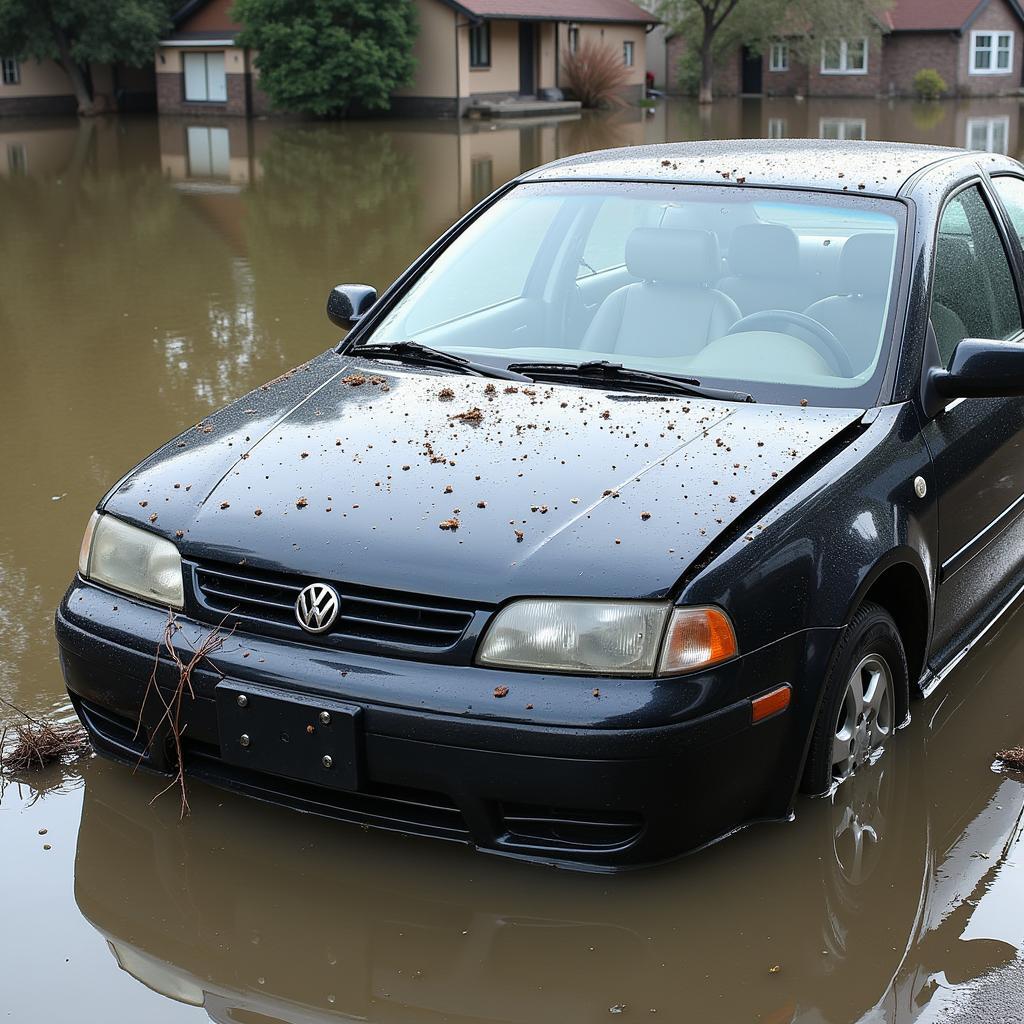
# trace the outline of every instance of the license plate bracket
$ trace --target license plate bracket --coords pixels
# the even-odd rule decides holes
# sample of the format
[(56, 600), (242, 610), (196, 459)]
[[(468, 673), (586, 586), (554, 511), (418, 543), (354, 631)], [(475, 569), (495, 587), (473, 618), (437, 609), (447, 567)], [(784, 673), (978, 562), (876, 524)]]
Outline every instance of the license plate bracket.
[(334, 699), (226, 679), (217, 684), (215, 693), (222, 760), (253, 770), (337, 789), (357, 790), (360, 783), (360, 765), (361, 707)]

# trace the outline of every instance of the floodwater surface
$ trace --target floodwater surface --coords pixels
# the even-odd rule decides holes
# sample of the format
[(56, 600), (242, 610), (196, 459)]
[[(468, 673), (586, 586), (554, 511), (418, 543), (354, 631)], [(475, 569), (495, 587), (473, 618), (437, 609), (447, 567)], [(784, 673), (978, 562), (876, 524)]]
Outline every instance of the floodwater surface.
[[(0, 1012), (15, 1021), (412, 1022), (589, 1022), (609, 1019), (794, 1024), (1024, 1019), (1019, 998), (1024, 927), (1024, 777), (997, 769), (994, 751), (1024, 742), (1023, 619), (1020, 611), (1003, 621), (925, 703), (879, 762), (826, 799), (800, 801), (792, 824), (760, 826), (668, 866), (610, 878), (526, 867), (434, 841), (406, 839), (291, 813), (193, 783), (190, 817), (180, 823), (175, 795), (150, 803), (162, 780), (95, 760), (4, 781), (0, 810)], [(506, 124), (382, 120), (335, 125), (190, 119), (0, 120), (0, 346), (3, 389), (0, 527), (0, 697), (34, 715), (69, 717), (52, 635), (52, 613), (73, 570), (87, 515), (111, 483), (167, 437), (337, 340), (322, 311), (329, 287), (343, 280), (384, 286), (444, 228), (497, 185), (534, 164), (588, 149), (684, 139), (747, 136), (903, 139), (1020, 153), (1018, 102), (724, 101), (706, 112), (684, 102), (554, 122)], [(0, 728), (18, 716), (0, 705)]]

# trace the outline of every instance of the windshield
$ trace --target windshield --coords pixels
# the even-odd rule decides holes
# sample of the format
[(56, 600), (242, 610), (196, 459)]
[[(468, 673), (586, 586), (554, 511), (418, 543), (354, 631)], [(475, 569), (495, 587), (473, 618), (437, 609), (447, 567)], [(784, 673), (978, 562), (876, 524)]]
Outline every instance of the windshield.
[(607, 360), (629, 368), (696, 379), (705, 385), (750, 391), (758, 401), (861, 407), (875, 404), (887, 358), (894, 272), (904, 214), (899, 203), (871, 198), (749, 188), (628, 183), (549, 183), (521, 185), (488, 209), (451, 242), (396, 303), (365, 342), (374, 344), (409, 340), (494, 365)]

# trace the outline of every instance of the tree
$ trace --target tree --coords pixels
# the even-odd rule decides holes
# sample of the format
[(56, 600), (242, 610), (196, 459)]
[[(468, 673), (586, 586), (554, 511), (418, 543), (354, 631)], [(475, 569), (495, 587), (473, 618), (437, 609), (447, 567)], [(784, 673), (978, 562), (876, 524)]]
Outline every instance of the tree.
[(238, 43), (257, 49), (256, 64), (260, 73), (260, 85), (279, 108), (322, 117), (343, 116), (352, 112), (389, 109), (391, 92), (411, 82), (415, 64), (411, 51), (417, 30), (413, 0), (237, 0), (232, 13), (244, 26)]
[(60, 62), (72, 85), (81, 115), (97, 113), (88, 70), (90, 63), (123, 63), (138, 67), (152, 62), (157, 42), (169, 26), (167, 0), (0, 0), (0, 52), (20, 58), (53, 59)]
[(823, 40), (828, 38), (857, 37), (877, 38), (884, 29), (886, 12), (893, 0), (660, 0), (657, 13), (673, 30), (699, 42), (699, 102), (710, 103), (713, 98), (713, 74), (716, 63), (725, 53), (739, 45), (749, 46), (754, 52), (760, 52), (774, 39), (785, 38), (795, 60), (807, 65), (816, 58)]

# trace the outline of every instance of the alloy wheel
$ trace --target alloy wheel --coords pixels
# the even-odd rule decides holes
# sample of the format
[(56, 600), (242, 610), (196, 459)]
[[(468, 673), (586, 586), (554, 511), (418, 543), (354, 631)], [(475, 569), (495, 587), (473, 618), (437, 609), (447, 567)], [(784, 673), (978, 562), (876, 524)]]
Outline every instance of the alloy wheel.
[(880, 654), (870, 653), (861, 660), (850, 674), (837, 716), (832, 751), (832, 776), (834, 783), (842, 782), (855, 772), (858, 767), (872, 760), (893, 730), (893, 688), (892, 673), (885, 659)]

